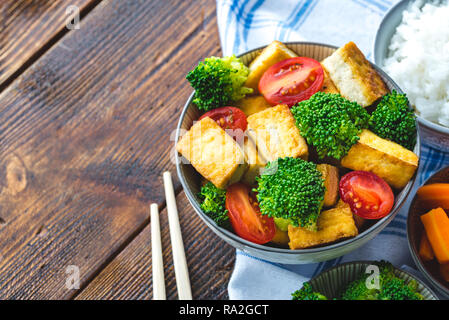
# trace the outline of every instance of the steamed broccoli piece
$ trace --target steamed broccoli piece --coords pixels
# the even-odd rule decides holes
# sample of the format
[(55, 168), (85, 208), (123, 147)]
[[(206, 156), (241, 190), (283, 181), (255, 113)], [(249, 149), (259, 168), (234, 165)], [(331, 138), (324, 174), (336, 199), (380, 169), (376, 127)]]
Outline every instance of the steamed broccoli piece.
[(395, 276), (393, 267), (391, 263), (385, 261), (381, 261), (377, 264), (380, 270), (379, 279), (379, 289), (374, 288), (372, 289), (368, 289), (366, 282), (370, 274), (364, 274), (357, 280), (351, 283), (344, 292), (342, 296), (342, 300), (422, 300), (423, 298), (420, 294), (416, 292), (417, 288), (417, 284), (416, 281), (410, 281), (408, 284), (403, 280)]
[(302, 288), (292, 293), (292, 300), (328, 300), (327, 297), (322, 294), (318, 292), (314, 292), (312, 287), (309, 282), (305, 282)]
[(186, 78), (195, 90), (194, 99), (193, 101), (197, 106), (201, 110), (207, 111), (216, 108), (224, 106), (232, 101), (236, 101), (244, 97), (246, 93), (251, 93), (253, 90), (244, 86), (250, 70), (234, 55), (232, 56), (223, 58), (213, 57), (206, 58), (203, 62), (199, 62), (198, 66), (187, 74)]
[(272, 217), (288, 219), (293, 225), (298, 226), (305, 227), (311, 230), (315, 230), (317, 220), (323, 204), (325, 190), (324, 181), (321, 174), (316, 168), (314, 163), (297, 158), (285, 157), (268, 163), (262, 175), (256, 178), (258, 185), (254, 190), (257, 194), (257, 197), (261, 213)]
[(198, 195), (202, 202), (200, 206), (203, 211), (221, 227), (229, 227), (229, 218), (227, 214), (228, 212), (225, 207), (226, 191), (218, 188), (210, 182), (207, 182), (201, 189)]
[(385, 283), (379, 295), (379, 300), (423, 300), (423, 296), (416, 292), (417, 288), (417, 283), (413, 279), (409, 284), (405, 284), (404, 280), (398, 278), (394, 278)]
[(319, 158), (332, 157), (339, 160), (347, 154), (349, 150), (359, 139), (359, 135), (363, 129), (368, 128), (369, 115), (365, 109), (355, 102), (350, 101), (337, 94), (317, 92), (308, 100), (302, 101), (292, 107), (291, 111), (301, 134), (308, 142), (316, 148)]
[(384, 96), (381, 100), (372, 114), (369, 123), (369, 129), (382, 138), (388, 139), (397, 143), (410, 150), (412, 150), (416, 143), (416, 138), (417, 132), (414, 112), (409, 107), (409, 102), (405, 94), (400, 94), (395, 91)]
[(344, 300), (378, 300), (378, 296), (379, 290), (377, 289), (368, 289), (366, 282), (368, 274), (364, 275), (357, 280), (351, 282), (343, 293), (341, 299)]

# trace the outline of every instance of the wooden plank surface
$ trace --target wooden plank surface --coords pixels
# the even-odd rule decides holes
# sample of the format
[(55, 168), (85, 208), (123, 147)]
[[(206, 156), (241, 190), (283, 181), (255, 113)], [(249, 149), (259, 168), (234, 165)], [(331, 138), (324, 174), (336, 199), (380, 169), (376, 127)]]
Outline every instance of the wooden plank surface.
[[(189, 270), (193, 299), (228, 299), (227, 286), (235, 261), (235, 249), (222, 240), (207, 227), (192, 209), (184, 193), (182, 191), (177, 197), (177, 202)], [(150, 227), (149, 225), (78, 295), (75, 299), (152, 299), (152, 281)], [(175, 277), (171, 252), (170, 236), (166, 229), (168, 223), (166, 209), (160, 212), (160, 222), (165, 231), (162, 235), (163, 256), (167, 293), (167, 299), (177, 299)]]
[(75, 6), (79, 8), (80, 14), (89, 10), (101, 0), (41, 0), (0, 0), (0, 88), (3, 88), (4, 82), (11, 78), (23, 68), (27, 66), (42, 51), (49, 47), (55, 39), (65, 32), (67, 21), (71, 16), (70, 12), (66, 15), (66, 10), (68, 6)]
[[(170, 140), (182, 107), (191, 90), (183, 77), (201, 57), (220, 54), (215, 15), (215, 4), (214, 0), (192, 1), (171, 0), (167, 1), (110, 0), (101, 2), (82, 22), (80, 30), (74, 30), (67, 34), (0, 94), (0, 265), (0, 298), (68, 299), (80, 290), (68, 289), (66, 285), (68, 266), (79, 266), (81, 290), (149, 223), (149, 202), (156, 202), (163, 207), (164, 199), (160, 173), (168, 169), (175, 172), (169, 157), (173, 144)], [(180, 190), (179, 182), (175, 178), (175, 189)]]

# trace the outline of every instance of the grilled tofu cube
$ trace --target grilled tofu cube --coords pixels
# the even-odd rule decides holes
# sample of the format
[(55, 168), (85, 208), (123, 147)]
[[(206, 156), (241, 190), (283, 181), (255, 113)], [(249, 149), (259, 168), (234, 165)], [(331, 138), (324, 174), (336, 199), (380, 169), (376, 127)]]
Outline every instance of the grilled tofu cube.
[(244, 142), (244, 146), (243, 147), (246, 158), (247, 166), (248, 164), (247, 170), (242, 177), (242, 181), (252, 186), (255, 182), (255, 178), (260, 174), (260, 170), (265, 167), (266, 161), (259, 153), (254, 143), (250, 138), (246, 138)]
[(248, 78), (245, 85), (247, 87), (253, 88), (255, 93), (259, 92), (258, 91), (258, 87), (259, 81), (262, 76), (267, 69), (276, 63), (289, 58), (297, 57), (296, 53), (289, 49), (282, 43), (278, 41), (274, 41), (269, 45), (250, 63), (249, 68), (249, 73)]
[(243, 152), (239, 146), (230, 135), (227, 134), (215, 121), (208, 117), (196, 122), (190, 129), (179, 141), (176, 146), (178, 152), (183, 155), (204, 178), (210, 181), (218, 188), (223, 188), (232, 183), (239, 181), (246, 169), (246, 165)]
[(271, 107), (272, 107), (265, 99), (263, 96), (259, 95), (255, 96), (247, 96), (244, 98), (240, 100), (235, 103), (235, 106), (239, 107), (245, 114), (247, 117), (258, 112), (265, 110)]
[(247, 134), (255, 143), (260, 153), (266, 161), (271, 161), (285, 157), (299, 157), (307, 159), (308, 155), (308, 147), (304, 138), (300, 135), (299, 130), (295, 124), (295, 120), (288, 106), (284, 105), (279, 105), (252, 115), (247, 118), (248, 124)]
[(339, 92), (337, 88), (333, 82), (329, 75), (323, 67), (324, 75), (323, 85), (321, 90), (320, 91), (327, 93), (338, 94)]
[(337, 203), (339, 190), (339, 175), (338, 168), (328, 164), (317, 164), (317, 170), (321, 172), (323, 176), (326, 191), (325, 192), (323, 206), (325, 207), (329, 207), (333, 206)]
[[(366, 223), (366, 219), (363, 218), (353, 213), (353, 218), (356, 226), (360, 233), (360, 230), (364, 225)], [(341, 199), (337, 202), (336, 206), (337, 208), (340, 207), (344, 207), (348, 205), (343, 201)]]
[(295, 227), (292, 225), (288, 225), (288, 235), (290, 240), (289, 245), (291, 249), (301, 249), (330, 243), (345, 238), (353, 237), (358, 234), (358, 230), (355, 224), (351, 210), (348, 204), (344, 205), (321, 212), (317, 222), (318, 231), (311, 231), (301, 227)]
[(348, 153), (341, 161), (341, 166), (354, 170), (360, 170), (372, 172), (376, 174), (387, 182), (391, 186), (395, 188), (400, 189), (404, 187), (412, 177), (418, 166), (419, 159), (416, 154), (393, 142), (379, 137), (368, 130), (363, 130), (357, 143), (351, 147)]
[(329, 57), (322, 61), (322, 64), (328, 73), (333, 82), (338, 89), (341, 95), (350, 100), (356, 102), (365, 107), (370, 105), (379, 98), (388, 93), (388, 89), (380, 76), (358, 48), (353, 42), (349, 42), (344, 46), (340, 48)]

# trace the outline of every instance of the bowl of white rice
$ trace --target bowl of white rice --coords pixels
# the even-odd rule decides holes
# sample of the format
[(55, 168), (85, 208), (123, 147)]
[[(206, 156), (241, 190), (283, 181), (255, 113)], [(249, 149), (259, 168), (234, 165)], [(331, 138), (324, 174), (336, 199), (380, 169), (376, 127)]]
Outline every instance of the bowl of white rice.
[(374, 61), (404, 90), (416, 112), (420, 134), (424, 143), (443, 151), (449, 151), (449, 0), (404, 0), (398, 2), (385, 16), (378, 29), (374, 45)]

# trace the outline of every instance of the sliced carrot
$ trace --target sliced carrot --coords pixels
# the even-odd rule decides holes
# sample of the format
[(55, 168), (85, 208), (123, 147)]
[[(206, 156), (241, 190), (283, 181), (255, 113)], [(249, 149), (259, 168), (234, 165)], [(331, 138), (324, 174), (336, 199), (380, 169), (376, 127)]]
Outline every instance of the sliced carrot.
[(449, 282), (449, 264), (441, 264), (440, 267), (440, 273), (444, 280), (448, 282)]
[(419, 252), (419, 256), (425, 261), (430, 261), (434, 259), (435, 257), (433, 250), (429, 241), (427, 237), (425, 232), (423, 232), (420, 243)]
[(449, 210), (449, 183), (436, 183), (434, 184), (425, 185), (419, 188), (417, 192), (419, 200), (423, 202), (423, 205), (433, 207), (441, 207)]
[(428, 238), (435, 255), (438, 260), (440, 264), (449, 263), (449, 219), (445, 212), (442, 208), (438, 208), (432, 210), (425, 214), (420, 217), (426, 231), (427, 238)]
[(419, 188), (417, 192), (419, 197), (427, 197), (427, 198), (444, 193), (449, 194), (449, 183), (435, 183), (433, 184), (425, 185)]

